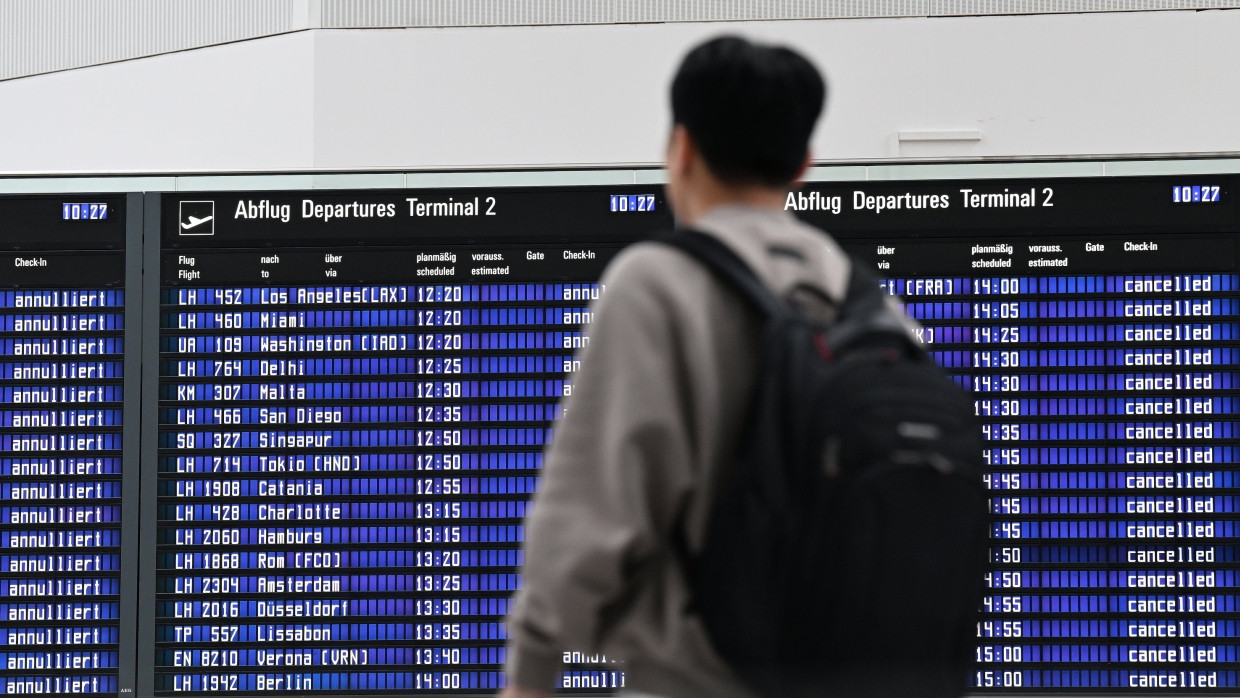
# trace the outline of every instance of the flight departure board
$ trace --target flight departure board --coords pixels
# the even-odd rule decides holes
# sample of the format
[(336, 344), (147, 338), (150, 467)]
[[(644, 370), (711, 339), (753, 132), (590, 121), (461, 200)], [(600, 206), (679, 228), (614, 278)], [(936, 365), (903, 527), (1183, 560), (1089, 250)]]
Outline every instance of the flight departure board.
[[(576, 350), (585, 344), (602, 267), (621, 247), (672, 223), (659, 192), (641, 187), (165, 196), (160, 229), (159, 411), (155, 693), (489, 693), (501, 686), (507, 600), (520, 583), (522, 521), (561, 396), (571, 393)], [(1236, 318), (1240, 298), (1234, 178), (1150, 179), (811, 184), (788, 196), (785, 209), (832, 232), (904, 302), (930, 352), (974, 398), (984, 431), (994, 518), (992, 559), (970, 684), (976, 693), (1237, 691), (1236, 646)], [(625, 681), (617, 664), (566, 664), (561, 686), (572, 693), (614, 693)]]
[(133, 477), (125, 477), (138, 467), (124, 452), (135, 453), (136, 424), (128, 435), (124, 417), (125, 377), (126, 278), (137, 270), (126, 266), (126, 197), (113, 195), (75, 199), (47, 197), (0, 197), (0, 498), (0, 689), (0, 693), (114, 694), (133, 687), (133, 626), (134, 592), (133, 579), (121, 571), (136, 562), (137, 549), (132, 527)]
[[(156, 693), (209, 692), (491, 693), (503, 686), (504, 616), (520, 578), (522, 523), (560, 399), (567, 394), (601, 270), (618, 248), (661, 223), (654, 191), (625, 192), (623, 205), (607, 192), (504, 190), (364, 194), (244, 195), (165, 199), (160, 299)], [(578, 668), (573, 675), (582, 685), (620, 687), (621, 672), (607, 666)], [(631, 194), (634, 214), (654, 211), (655, 219), (626, 217)]]
[[(660, 187), (508, 188), (0, 196), (0, 692), (129, 696), (490, 695), (503, 685), (505, 614), (521, 579), (523, 521), (564, 396), (570, 395), (606, 264), (625, 247), (673, 225)], [(928, 351), (973, 398), (983, 431), (993, 518), (990, 557), (969, 684), (974, 695), (1240, 695), (1239, 517), (1240, 176), (812, 183), (788, 195), (784, 209), (832, 233), (902, 301)], [(566, 647), (562, 691), (574, 695), (613, 695), (626, 685), (622, 663)]]
[(789, 207), (838, 234), (861, 260), (873, 264), (921, 327), (924, 346), (973, 395), (985, 436), (993, 519), (991, 558), (971, 685), (979, 693), (1040, 692), (1237, 692), (1237, 471), (1237, 311), (1240, 306), (1234, 180), (980, 182), (811, 188), (788, 198)]

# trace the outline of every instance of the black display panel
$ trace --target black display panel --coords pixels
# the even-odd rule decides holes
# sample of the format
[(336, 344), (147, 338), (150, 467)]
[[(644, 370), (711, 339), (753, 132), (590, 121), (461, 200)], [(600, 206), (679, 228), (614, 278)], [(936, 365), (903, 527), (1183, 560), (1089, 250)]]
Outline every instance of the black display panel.
[[(149, 627), (152, 694), (490, 694), (500, 686), (507, 600), (519, 582), (521, 523), (559, 398), (568, 392), (601, 269), (619, 248), (671, 223), (660, 193), (652, 188), (384, 191), (164, 195), (158, 231), (158, 328), (146, 366), (159, 368), (151, 396), (151, 530), (153, 592), (140, 599)], [(813, 184), (789, 196), (787, 208), (832, 232), (904, 301), (931, 352), (974, 397), (985, 429), (994, 515), (992, 562), (971, 683), (977, 693), (1236, 693), (1236, 400), (1238, 271), (1236, 177)], [(613, 665), (567, 666), (563, 686), (574, 693), (612, 693), (624, 680)]]
[[(158, 695), (180, 692), (492, 693), (502, 685), (504, 617), (518, 580), (522, 523), (560, 397), (566, 395), (601, 270), (619, 248), (669, 221), (656, 190), (599, 191), (515, 190), (227, 195), (164, 200), (160, 285), (158, 489), (154, 691)], [(614, 667), (579, 667), (577, 681), (618, 688), (622, 676)]]
[(136, 453), (136, 426), (127, 434), (124, 417), (125, 375), (126, 279), (137, 271), (126, 263), (127, 199), (122, 195), (72, 197), (0, 197), (0, 499), (0, 693), (117, 694), (133, 688), (133, 579), (121, 571), (134, 563), (137, 551), (131, 508), (136, 491), (126, 474), (136, 468), (136, 460), (127, 462), (126, 452)]
[(1235, 179), (1210, 177), (1185, 179), (1005, 181), (810, 187), (788, 199), (804, 217), (835, 232), (858, 257), (874, 265), (922, 328), (926, 347), (974, 397), (987, 442), (993, 521), (991, 562), (971, 686), (978, 693), (1236, 693), (1240, 683), (1237, 667), (1237, 424), (1238, 294)]

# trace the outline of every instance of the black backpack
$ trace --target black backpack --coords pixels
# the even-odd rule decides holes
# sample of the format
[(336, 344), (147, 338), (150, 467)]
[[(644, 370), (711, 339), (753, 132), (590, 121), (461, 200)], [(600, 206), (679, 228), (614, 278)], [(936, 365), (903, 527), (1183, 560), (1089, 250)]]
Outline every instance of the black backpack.
[(876, 277), (854, 262), (847, 294), (834, 322), (823, 327), (767, 289), (736, 254), (711, 236), (682, 229), (665, 240), (703, 263), (765, 317), (756, 393), (735, 462), (722, 470), (702, 550), (693, 556), (683, 550), (694, 604), (718, 652), (747, 684), (764, 697), (845, 696), (949, 697), (963, 694), (976, 643), (976, 621), (983, 594), (989, 523), (980, 427), (970, 397), (946, 376), (912, 336), (902, 318), (886, 304)]

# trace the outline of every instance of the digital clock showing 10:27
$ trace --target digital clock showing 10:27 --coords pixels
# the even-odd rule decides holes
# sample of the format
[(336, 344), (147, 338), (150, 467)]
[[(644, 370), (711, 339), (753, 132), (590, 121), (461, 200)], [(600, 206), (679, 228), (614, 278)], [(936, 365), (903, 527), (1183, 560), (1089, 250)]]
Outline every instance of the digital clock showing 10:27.
[(108, 216), (108, 204), (104, 203), (64, 203), (62, 206), (62, 220), (106, 220)]
[(1221, 199), (1221, 187), (1216, 185), (1173, 185), (1172, 190), (1172, 199), (1174, 203), (1218, 203)]
[(610, 212), (651, 212), (655, 211), (656, 199), (655, 195), (648, 194), (644, 195), (610, 195)]

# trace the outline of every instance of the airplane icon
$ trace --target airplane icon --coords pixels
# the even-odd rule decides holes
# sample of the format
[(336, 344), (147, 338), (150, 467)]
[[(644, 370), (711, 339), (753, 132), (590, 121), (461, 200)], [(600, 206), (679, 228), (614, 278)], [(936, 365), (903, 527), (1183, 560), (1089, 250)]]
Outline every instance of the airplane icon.
[(187, 230), (191, 229), (197, 226), (212, 220), (214, 216), (208, 216), (200, 218), (190, 215), (192, 216), (188, 216), (188, 222), (182, 222), (181, 225), (182, 229)]
[(215, 205), (214, 201), (181, 201), (180, 205), (179, 214), (180, 235), (214, 235), (214, 223)]

